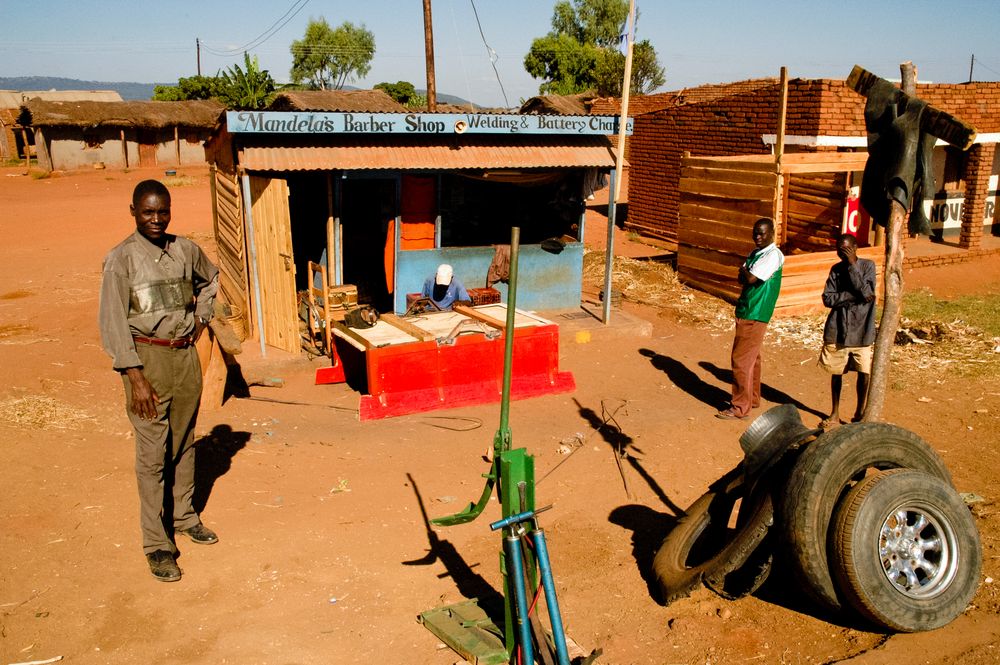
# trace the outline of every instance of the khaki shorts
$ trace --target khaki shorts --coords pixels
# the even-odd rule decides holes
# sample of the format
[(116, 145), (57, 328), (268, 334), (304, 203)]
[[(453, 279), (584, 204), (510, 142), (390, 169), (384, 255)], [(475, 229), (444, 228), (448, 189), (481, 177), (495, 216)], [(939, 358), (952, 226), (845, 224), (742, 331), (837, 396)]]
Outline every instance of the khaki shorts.
[(873, 346), (861, 347), (845, 347), (834, 344), (824, 344), (818, 360), (818, 365), (834, 375), (840, 375), (852, 370), (860, 373), (871, 374), (873, 351)]

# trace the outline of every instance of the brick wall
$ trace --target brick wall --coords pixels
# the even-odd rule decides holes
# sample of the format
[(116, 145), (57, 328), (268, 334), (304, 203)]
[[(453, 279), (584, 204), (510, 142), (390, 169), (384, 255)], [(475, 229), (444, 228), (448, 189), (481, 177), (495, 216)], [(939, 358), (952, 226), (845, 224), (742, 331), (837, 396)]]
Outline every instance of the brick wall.
[[(671, 93), (677, 105), (635, 116), (635, 132), (630, 139), (628, 158), (630, 163), (629, 206), (626, 228), (647, 235), (676, 242), (679, 207), (679, 163), (684, 150), (701, 156), (729, 156), (745, 154), (769, 154), (772, 149), (761, 142), (761, 135), (777, 133), (780, 86), (772, 79), (760, 79), (723, 86), (703, 86), (708, 92), (700, 97), (694, 90)], [(821, 79), (794, 79), (789, 81), (789, 95), (786, 116), (786, 134), (809, 136), (866, 136), (863, 116), (865, 99), (848, 88), (843, 80)], [(976, 126), (980, 133), (1000, 132), (1000, 81), (966, 84), (918, 84), (916, 94), (927, 102)], [(991, 162), (977, 165), (977, 173), (985, 169), (988, 178)], [(788, 145), (787, 151), (808, 149)]]

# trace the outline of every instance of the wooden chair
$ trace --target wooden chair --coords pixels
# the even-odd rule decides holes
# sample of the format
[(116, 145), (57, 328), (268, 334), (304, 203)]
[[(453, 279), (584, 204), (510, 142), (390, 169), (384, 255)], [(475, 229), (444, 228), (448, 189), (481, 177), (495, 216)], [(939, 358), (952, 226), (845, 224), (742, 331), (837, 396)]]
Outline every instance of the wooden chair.
[[(307, 301), (309, 306), (308, 327), (311, 339), (315, 340), (322, 336), (325, 353), (333, 358), (332, 335), (332, 319), (326, 268), (324, 265), (309, 261), (308, 268)], [(321, 286), (317, 288), (315, 284), (317, 275), (321, 278)]]

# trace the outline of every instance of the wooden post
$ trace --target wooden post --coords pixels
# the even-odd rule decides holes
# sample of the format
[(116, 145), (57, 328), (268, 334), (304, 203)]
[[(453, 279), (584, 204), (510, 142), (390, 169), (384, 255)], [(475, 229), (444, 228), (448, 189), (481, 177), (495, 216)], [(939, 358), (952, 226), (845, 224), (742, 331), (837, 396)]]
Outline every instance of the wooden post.
[(630, 0), (626, 37), (627, 48), (623, 79), (622, 95), (619, 122), (619, 130), (615, 160), (615, 167), (609, 186), (606, 256), (606, 268), (604, 284), (602, 322), (607, 326), (610, 322), (610, 315), (612, 292), (612, 280), (614, 249), (614, 229), (616, 222), (616, 210), (619, 197), (623, 166), (632, 61), (633, 46), (630, 32), (634, 30), (635, 10), (635, 0)]
[[(627, 48), (624, 71), (619, 126), (619, 131), (616, 154), (616, 176), (614, 186), (614, 200), (619, 201), (622, 175), (626, 130), (627, 115), (629, 100), (633, 50), (631, 35), (626, 33)], [(627, 21), (634, 22), (635, 0), (630, 0), (629, 7), (629, 17)], [(634, 30), (634, 24), (631, 29)]]
[(775, 240), (780, 247), (784, 242), (786, 234), (786, 226), (783, 219), (784, 215), (784, 198), (785, 185), (782, 166), (786, 128), (788, 89), (788, 81), (787, 68), (782, 66), (780, 70), (780, 95), (778, 124), (775, 145), (775, 165), (778, 185), (775, 194), (774, 210), (775, 234)]
[(129, 165), (128, 163), (127, 144), (124, 129), (120, 129), (120, 136), (122, 152), (123, 168), (127, 169)]
[[(897, 200), (892, 200), (891, 209), (885, 241), (885, 249), (883, 310), (875, 343), (872, 370), (869, 387), (869, 395), (863, 415), (863, 422), (882, 421), (892, 350), (902, 310), (904, 253), (903, 244), (903, 229), (909, 213)], [(902, 91), (915, 98), (916, 68), (910, 61), (900, 64)]]
[(326, 178), (327, 201), (328, 207), (328, 215), (326, 225), (326, 261), (327, 287), (335, 285), (337, 277), (335, 254), (337, 247), (335, 240), (334, 205), (334, 196), (333, 173), (327, 171)]
[(436, 112), (436, 91), (434, 62), (433, 39), (432, 17), (431, 8), (431, 0), (423, 0), (424, 35), (425, 39), (425, 55), (427, 86), (427, 107), (429, 112)]
[[(25, 160), (25, 168), (30, 170), (30, 147), (28, 134), (26, 128), (21, 128), (22, 135), (22, 139), (24, 148)], [(37, 146), (36, 148), (36, 154), (37, 152)]]
[(181, 153), (179, 139), (179, 128), (175, 124), (174, 129), (174, 135), (176, 158), (176, 163), (178, 167), (181, 166)]

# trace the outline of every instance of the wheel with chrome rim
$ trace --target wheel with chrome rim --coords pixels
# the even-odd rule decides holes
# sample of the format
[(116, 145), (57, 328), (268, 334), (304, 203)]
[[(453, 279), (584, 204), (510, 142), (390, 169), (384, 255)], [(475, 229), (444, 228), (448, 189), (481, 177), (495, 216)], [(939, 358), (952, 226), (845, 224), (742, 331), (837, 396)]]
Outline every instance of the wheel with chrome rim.
[(973, 518), (954, 488), (933, 475), (915, 469), (895, 469), (870, 475), (855, 485), (839, 504), (834, 519), (831, 559), (831, 571), (840, 591), (852, 607), (868, 620), (892, 630), (910, 632), (933, 629), (945, 625), (963, 612), (976, 591), (981, 564), (981, 546)]

